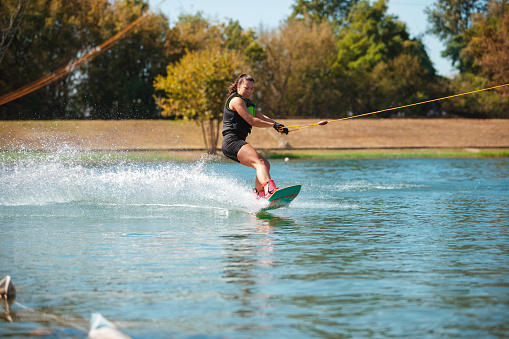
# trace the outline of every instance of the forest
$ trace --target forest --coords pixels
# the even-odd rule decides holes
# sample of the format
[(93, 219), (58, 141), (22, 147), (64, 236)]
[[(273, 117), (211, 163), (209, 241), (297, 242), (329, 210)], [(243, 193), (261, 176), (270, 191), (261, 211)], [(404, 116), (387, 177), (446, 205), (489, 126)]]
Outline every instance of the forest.
[[(174, 23), (156, 9), (151, 10), (145, 0), (1, 0), (0, 5), (1, 34), (0, 49), (0, 96), (4, 96), (86, 55), (144, 14), (146, 18), (142, 24), (92, 60), (61, 78), (31, 93), (0, 106), (0, 120), (53, 119), (194, 119), (204, 121), (217, 121), (221, 116), (227, 87), (241, 72), (251, 74), (256, 80), (255, 100), (258, 109), (272, 117), (342, 118), (391, 107), (396, 107), (488, 87), (509, 83), (509, 4), (507, 0), (441, 0), (426, 9), (429, 32), (441, 39), (446, 47), (442, 53), (458, 71), (452, 78), (437, 75), (421, 38), (410, 36), (405, 23), (388, 12), (388, 0), (371, 1), (363, 0), (295, 0), (292, 13), (276, 29), (246, 29), (233, 19), (220, 22), (208, 18), (205, 13), (181, 14)], [(377, 114), (377, 118), (400, 117), (438, 117), (509, 118), (509, 88), (505, 87), (481, 93)]]

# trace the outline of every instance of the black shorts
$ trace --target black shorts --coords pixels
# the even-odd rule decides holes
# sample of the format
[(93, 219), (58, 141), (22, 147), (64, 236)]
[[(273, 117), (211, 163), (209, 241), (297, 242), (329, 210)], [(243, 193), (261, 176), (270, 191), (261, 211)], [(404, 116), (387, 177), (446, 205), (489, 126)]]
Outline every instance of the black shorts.
[(247, 142), (243, 139), (234, 134), (229, 133), (225, 136), (224, 136), (222, 144), (222, 151), (225, 156), (232, 160), (237, 161), (235, 162), (240, 162), (237, 157), (237, 155), (240, 150), (243, 146), (247, 144)]

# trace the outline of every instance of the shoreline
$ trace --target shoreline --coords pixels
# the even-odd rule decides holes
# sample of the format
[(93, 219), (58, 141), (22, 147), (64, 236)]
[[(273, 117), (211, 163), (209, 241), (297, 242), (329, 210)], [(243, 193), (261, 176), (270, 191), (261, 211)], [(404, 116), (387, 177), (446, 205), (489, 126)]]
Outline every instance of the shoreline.
[[(139, 162), (196, 161), (205, 160), (219, 162), (230, 162), (230, 160), (223, 156), (220, 150), (215, 154), (209, 154), (204, 150), (189, 149), (185, 150), (142, 150), (138, 149), (132, 150), (79, 150), (73, 149), (59, 150), (55, 149), (37, 150), (0, 150), (0, 162), (13, 162), (27, 160), (39, 160), (43, 161), (49, 159), (70, 162), (99, 163)], [(316, 149), (270, 150), (260, 149), (259, 153), (268, 159), (285, 161), (294, 160), (309, 160), (313, 159), (322, 160), (347, 159), (380, 159), (413, 158), (417, 159), (434, 158), (509, 158), (509, 148), (497, 148), (487, 147), (485, 148), (424, 148), (342, 149)]]
[[(509, 157), (509, 119), (478, 120), (462, 119), (355, 119), (339, 124), (311, 127), (282, 136), (271, 129), (254, 129), (247, 141), (263, 155), (271, 159), (283, 159), (287, 157), (292, 159), (379, 158), (479, 157)], [(58, 120), (54, 121), (0, 121), (0, 159), (22, 158), (29, 153), (57, 152), (78, 155), (82, 158), (103, 158), (108, 156), (136, 161), (179, 160), (193, 160), (202, 158), (205, 152), (201, 129), (195, 122), (164, 120)], [(281, 119), (286, 126), (314, 123), (317, 119)], [(219, 148), (217, 157), (223, 157)], [(219, 147), (222, 140), (221, 135), (218, 141)]]

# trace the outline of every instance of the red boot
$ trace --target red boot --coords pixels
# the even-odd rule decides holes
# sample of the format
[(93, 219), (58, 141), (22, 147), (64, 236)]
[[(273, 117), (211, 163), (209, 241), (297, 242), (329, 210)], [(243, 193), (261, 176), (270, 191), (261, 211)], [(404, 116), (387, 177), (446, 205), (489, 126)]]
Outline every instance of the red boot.
[(256, 198), (258, 199), (263, 198), (265, 198), (265, 193), (263, 189), (261, 191), (257, 191), (255, 187), (253, 190), (253, 194), (254, 193)]
[(264, 188), (264, 198), (268, 198), (267, 199), (278, 189), (275, 184), (273, 180), (268, 180), (264, 185), (263, 183), (262, 188)]

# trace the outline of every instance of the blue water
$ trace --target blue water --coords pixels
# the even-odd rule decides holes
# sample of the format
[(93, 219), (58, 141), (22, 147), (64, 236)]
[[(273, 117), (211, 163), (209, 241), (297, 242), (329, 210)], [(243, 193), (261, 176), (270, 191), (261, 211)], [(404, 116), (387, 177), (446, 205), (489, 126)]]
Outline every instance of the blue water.
[(509, 159), (407, 159), (272, 161), (272, 175), (280, 187), (301, 183), (304, 188), (289, 208), (260, 213), (264, 205), (252, 197), (253, 170), (232, 162), (203, 161), (192, 163), (113, 163), (88, 164), (55, 158), (0, 162), (0, 278), (10, 274), (18, 294), (9, 311), (0, 308), (0, 337), (86, 338), (91, 313), (99, 312), (133, 338), (509, 338)]

